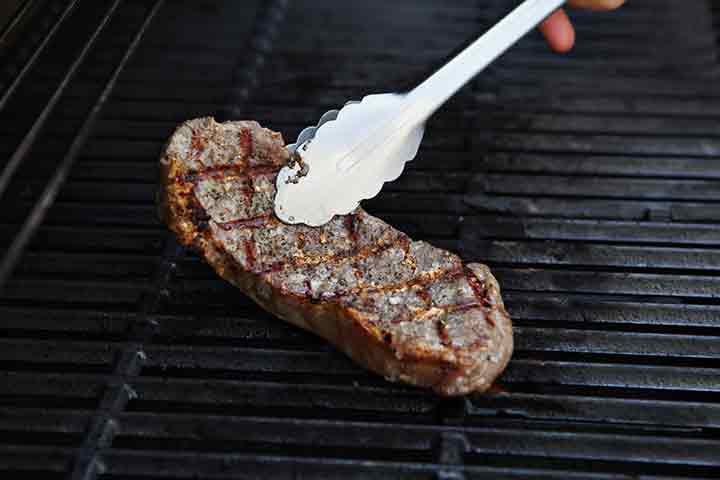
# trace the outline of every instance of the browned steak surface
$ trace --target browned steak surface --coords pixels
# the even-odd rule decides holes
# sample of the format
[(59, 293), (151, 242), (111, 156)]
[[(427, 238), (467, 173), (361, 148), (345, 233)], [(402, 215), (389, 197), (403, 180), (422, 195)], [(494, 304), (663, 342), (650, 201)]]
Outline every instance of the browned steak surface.
[(275, 176), (289, 158), (281, 136), (249, 121), (217, 123), (209, 117), (185, 122), (174, 133), (161, 157), (162, 185), (159, 202), (161, 215), (183, 244), (194, 246), (220, 275), (254, 298), (260, 305), (288, 321), (323, 336), (355, 360), (390, 379), (429, 387), (442, 394), (451, 395), (485, 390), (506, 365), (512, 352), (511, 324), (500, 297), (499, 287), (487, 267), (477, 264), (464, 265), (456, 255), (411, 238), (361, 209), (316, 228), (283, 224), (274, 215)]

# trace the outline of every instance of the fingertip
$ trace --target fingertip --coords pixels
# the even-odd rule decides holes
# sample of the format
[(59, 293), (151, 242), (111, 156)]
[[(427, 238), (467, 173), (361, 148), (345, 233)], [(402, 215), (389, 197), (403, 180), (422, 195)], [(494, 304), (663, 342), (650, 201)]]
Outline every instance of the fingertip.
[(575, 41), (575, 31), (573, 26), (568, 19), (567, 25), (563, 29), (561, 35), (558, 35), (555, 46), (555, 50), (561, 53), (566, 53), (570, 51), (574, 47)]
[(561, 8), (555, 12), (538, 26), (540, 30), (553, 50), (560, 53), (565, 53), (572, 49), (575, 42), (575, 31), (567, 15)]
[(573, 7), (586, 9), (590, 10), (601, 11), (605, 11), (614, 10), (622, 6), (625, 2), (625, 0), (568, 0), (568, 5)]

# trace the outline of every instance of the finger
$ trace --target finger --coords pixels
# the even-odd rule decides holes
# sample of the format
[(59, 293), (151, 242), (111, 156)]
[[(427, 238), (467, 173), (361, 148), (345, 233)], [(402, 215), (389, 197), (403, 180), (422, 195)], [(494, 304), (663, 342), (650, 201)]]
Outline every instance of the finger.
[(555, 12), (540, 24), (539, 29), (546, 39), (551, 48), (556, 51), (563, 53), (568, 51), (573, 47), (575, 39), (575, 31), (567, 15), (561, 8)]
[(612, 10), (618, 8), (625, 3), (625, 0), (568, 0), (568, 5), (573, 7), (586, 9), (593, 10)]

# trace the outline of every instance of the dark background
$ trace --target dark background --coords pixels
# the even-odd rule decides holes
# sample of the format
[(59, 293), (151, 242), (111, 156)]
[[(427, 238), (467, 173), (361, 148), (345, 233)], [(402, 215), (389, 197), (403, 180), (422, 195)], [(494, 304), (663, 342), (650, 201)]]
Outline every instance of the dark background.
[(713, 478), (720, 472), (720, 98), (717, 5), (701, 0), (631, 0), (618, 13), (572, 13), (578, 28), (578, 47), (566, 57), (553, 54), (534, 32), (463, 90), (432, 119), (418, 157), (400, 178), (366, 205), (368, 210), (416, 237), (490, 265), (498, 277), (515, 327), (516, 354), (493, 393), (443, 400), (426, 391), (390, 383), (357, 367), (323, 342), (268, 315), (219, 278), (192, 253), (182, 250), (155, 217), (157, 158), (163, 144), (178, 122), (203, 115), (256, 119), (290, 139), (327, 110), (368, 93), (390, 91), (407, 84), (503, 16), (514, 2), (466, 0), (266, 1), (77, 1), (50, 0), (32, 3), (0, 53), (0, 253), (0, 476), (13, 479), (34, 472), (45, 478), (429, 478)]

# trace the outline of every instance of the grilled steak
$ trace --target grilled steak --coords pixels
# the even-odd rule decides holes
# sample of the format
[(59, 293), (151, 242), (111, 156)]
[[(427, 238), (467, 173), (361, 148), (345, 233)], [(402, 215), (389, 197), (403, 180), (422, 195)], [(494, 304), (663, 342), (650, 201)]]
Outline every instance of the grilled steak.
[(162, 184), (159, 201), (160, 215), (184, 245), (193, 246), (220, 275), (247, 294), (265, 309), (287, 321), (322, 336), (359, 363), (389, 379), (427, 387), (446, 396), (486, 390), (508, 363), (513, 348), (511, 322), (504, 308), (497, 282), (484, 264), (464, 265), (456, 255), (412, 239), (361, 209), (316, 228), (283, 224), (273, 214), (276, 172), (290, 159), (281, 136), (250, 121), (216, 123), (211, 117), (187, 121), (174, 132), (161, 156)]

